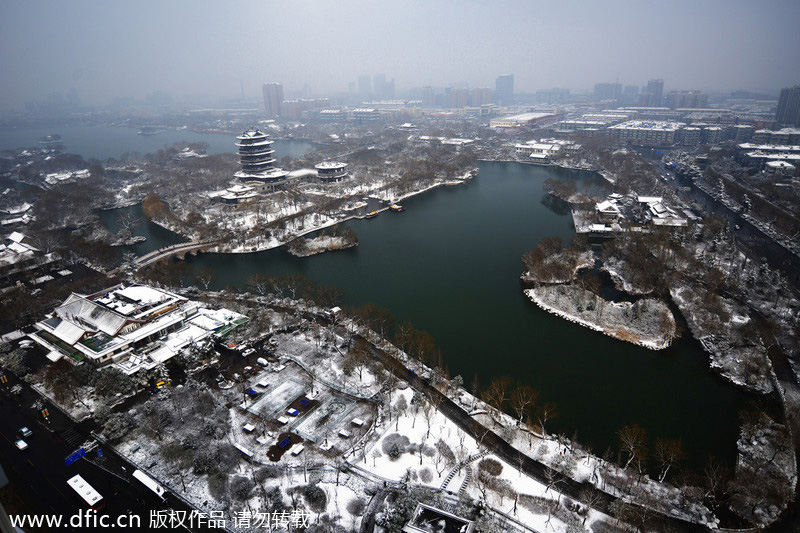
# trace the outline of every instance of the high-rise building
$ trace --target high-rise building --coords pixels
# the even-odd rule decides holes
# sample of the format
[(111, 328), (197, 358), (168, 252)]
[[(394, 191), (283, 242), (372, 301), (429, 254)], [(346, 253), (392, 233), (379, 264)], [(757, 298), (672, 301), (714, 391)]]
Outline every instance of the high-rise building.
[(387, 100), (393, 100), (395, 97), (395, 81), (396, 80), (392, 79), (384, 83), (382, 94), (382, 99)]
[(361, 75), (358, 79), (358, 90), (361, 95), (368, 95), (372, 93), (371, 79), (369, 75)]
[(639, 95), (639, 105), (645, 107), (661, 107), (663, 104), (663, 79), (649, 79), (646, 89)]
[(262, 89), (266, 114), (270, 118), (281, 116), (281, 105), (283, 101), (283, 86), (279, 83), (265, 83)]
[(470, 93), (468, 89), (464, 88), (449, 88), (449, 108), (462, 108), (468, 106), (469, 95)]
[(384, 87), (386, 83), (386, 78), (385, 74), (377, 74), (373, 76), (373, 84), (372, 88), (377, 98), (382, 98), (383, 93), (384, 91)]
[(421, 89), (421, 98), (423, 107), (435, 107), (435, 92), (434, 88), (430, 86), (426, 86)]
[(496, 102), (500, 105), (512, 105), (514, 102), (514, 77), (513, 73), (508, 75), (502, 75), (497, 77), (494, 97)]
[(555, 104), (560, 104), (567, 103), (570, 99), (570, 90), (563, 88), (555, 88), (551, 89), (537, 90), (535, 95), (536, 103)]
[(666, 99), (668, 105), (671, 109), (692, 108), (708, 108), (708, 95), (702, 91), (673, 91), (668, 94)]
[(375, 98), (385, 100), (390, 100), (394, 98), (394, 80), (392, 79), (387, 82), (385, 74), (376, 74), (373, 78), (373, 90)]
[(491, 88), (485, 87), (483, 88), (476, 88), (472, 90), (472, 94), (471, 105), (476, 107), (493, 103), (493, 96)]
[(611, 100), (616, 101), (619, 99), (622, 92), (622, 86), (618, 83), (597, 83), (594, 87), (594, 102), (608, 101)]
[(780, 124), (800, 126), (800, 84), (793, 87), (781, 89), (776, 115), (776, 122)]

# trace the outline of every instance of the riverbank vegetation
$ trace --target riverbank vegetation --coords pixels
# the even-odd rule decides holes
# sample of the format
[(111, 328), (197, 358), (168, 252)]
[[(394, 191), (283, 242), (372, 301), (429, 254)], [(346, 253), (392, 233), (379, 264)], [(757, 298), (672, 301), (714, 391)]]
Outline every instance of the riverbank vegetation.
[(287, 247), (289, 253), (297, 257), (306, 257), (329, 251), (342, 250), (352, 248), (358, 245), (358, 236), (351, 228), (339, 225), (328, 231), (324, 230), (318, 235), (312, 238), (300, 237), (290, 242)]
[[(797, 400), (776, 392), (784, 390), (774, 368), (790, 373), (787, 349), (796, 349), (800, 305), (787, 289), (787, 282), (780, 272), (770, 270), (762, 261), (751, 259), (738, 250), (724, 223), (710, 216), (700, 226), (648, 232), (625, 231), (606, 242), (593, 254), (597, 267), (608, 272), (617, 292), (621, 291), (627, 301), (611, 303), (598, 296), (605, 290), (597, 277), (587, 276), (582, 282), (575, 245), (561, 250), (559, 239), (545, 239), (523, 257), (525, 293), (541, 307), (560, 316), (624, 340), (640, 343), (655, 331), (664, 332), (663, 340), (679, 331), (668, 305), (677, 306), (690, 331), (709, 353), (710, 366), (735, 384), (765, 396), (768, 407), (757, 410), (743, 419), (736, 467), (725, 475), (716, 464), (708, 466), (706, 500), (714, 509), (725, 504), (747, 524), (767, 524), (773, 521), (791, 498), (797, 470), (791, 445), (792, 428), (797, 429)], [(631, 443), (626, 467), (637, 460)], [(638, 439), (626, 434), (625, 441), (632, 443)]]
[(524, 293), (542, 309), (620, 340), (653, 349), (667, 348), (677, 333), (675, 320), (667, 305), (658, 299), (648, 298), (617, 302), (607, 300), (600, 295), (602, 284), (596, 274), (580, 271), (594, 265), (595, 259), (584, 238), (576, 239), (578, 243), (562, 249), (562, 241), (558, 236), (541, 240), (535, 248), (524, 255), (522, 260), (526, 269), (521, 277), (527, 288)]

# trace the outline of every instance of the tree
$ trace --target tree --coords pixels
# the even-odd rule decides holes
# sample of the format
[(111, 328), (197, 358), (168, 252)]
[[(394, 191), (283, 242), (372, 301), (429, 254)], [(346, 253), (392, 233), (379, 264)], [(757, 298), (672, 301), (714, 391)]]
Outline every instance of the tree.
[(161, 454), (167, 462), (174, 466), (181, 482), (183, 491), (186, 491), (185, 479), (185, 475), (192, 461), (192, 455), (191, 450), (185, 447), (176, 441), (172, 441), (160, 449)]
[(512, 382), (511, 377), (503, 376), (495, 378), (491, 381), (489, 386), (482, 395), (482, 400), (501, 412), (508, 398), (508, 390), (510, 387)]
[(546, 436), (546, 426), (548, 421), (557, 417), (558, 415), (555, 405), (549, 402), (536, 406), (536, 418), (543, 436)]
[(710, 456), (703, 473), (704, 489), (703, 499), (709, 506), (712, 510), (716, 510), (719, 505), (724, 501), (727, 495), (727, 486), (732, 476), (728, 468), (714, 456)]
[(369, 303), (355, 310), (355, 316), (362, 320), (366, 326), (378, 333), (384, 339), (386, 334), (392, 327), (394, 323), (394, 318), (389, 310), (375, 305), (376, 304)]
[(521, 425), (523, 418), (531, 412), (540, 393), (529, 386), (524, 384), (517, 384), (517, 387), (511, 392), (511, 405), (518, 417), (517, 426)]
[(83, 401), (83, 394), (81, 390), (81, 386), (80, 377), (73, 366), (63, 358), (55, 362), (47, 368), (44, 377), (45, 381), (49, 386), (57, 402), (62, 403), (66, 401), (77, 401), (86, 407), (88, 407)]
[(640, 463), (642, 462), (646, 443), (646, 433), (644, 429), (637, 424), (625, 426), (618, 432), (619, 439), (622, 450), (628, 454), (627, 460), (623, 468), (627, 468), (635, 459)]
[(116, 368), (112, 367), (108, 367), (100, 370), (100, 375), (95, 385), (95, 393), (100, 396), (108, 397), (119, 393), (124, 395), (134, 390), (135, 386), (131, 378)]
[(214, 269), (206, 267), (198, 270), (194, 278), (201, 283), (206, 290), (208, 290), (210, 285), (212, 284), (215, 278), (215, 273)]
[(657, 460), (660, 466), (659, 482), (663, 482), (670, 468), (684, 457), (684, 453), (681, 440), (680, 439), (668, 440), (657, 439), (655, 443), (654, 452)]
[(358, 336), (355, 346), (349, 349), (343, 365), (344, 370), (353, 370), (358, 373), (359, 381), (363, 381), (363, 370), (367, 368), (372, 362), (371, 346), (366, 340)]

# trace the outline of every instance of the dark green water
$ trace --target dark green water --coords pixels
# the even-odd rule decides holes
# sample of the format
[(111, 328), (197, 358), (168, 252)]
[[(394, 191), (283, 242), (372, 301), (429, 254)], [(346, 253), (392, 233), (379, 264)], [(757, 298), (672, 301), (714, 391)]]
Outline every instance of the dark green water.
[(520, 291), (521, 255), (546, 236), (561, 235), (567, 244), (574, 235), (569, 215), (555, 213), (542, 204), (542, 182), (549, 177), (569, 177), (590, 186), (597, 179), (594, 175), (512, 163), (481, 163), (479, 177), (465, 186), (438, 189), (403, 202), (405, 213), (384, 212), (375, 219), (349, 222), (361, 241), (356, 249), (297, 259), (281, 249), (246, 255), (209, 254), (189, 259), (191, 269), (210, 268), (216, 270), (216, 288), (232, 284), (243, 288), (252, 274), (279, 275), (299, 273), (324, 285), (340, 285), (350, 306), (372, 302), (390, 310), (398, 322), (408, 321), (433, 335), (453, 376), (460, 373), (468, 384), (476, 372), (484, 388), (494, 376), (508, 375), (541, 391), (540, 400), (555, 403), (559, 414), (549, 430), (570, 435), (577, 430), (579, 439), (601, 454), (608, 446), (617, 447), (617, 431), (626, 424), (637, 423), (645, 427), (652, 442), (656, 437), (682, 439), (692, 467), (700, 468), (710, 453), (733, 463), (738, 413), (750, 398), (707, 370), (707, 357), (698, 343), (686, 337), (665, 351), (655, 352), (624, 343), (549, 315), (528, 301)]

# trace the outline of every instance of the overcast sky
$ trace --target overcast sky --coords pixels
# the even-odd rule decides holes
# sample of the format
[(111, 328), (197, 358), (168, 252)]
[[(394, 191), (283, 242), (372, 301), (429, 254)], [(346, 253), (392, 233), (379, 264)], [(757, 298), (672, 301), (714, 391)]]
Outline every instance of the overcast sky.
[(85, 103), (103, 104), (118, 96), (141, 98), (159, 89), (178, 99), (187, 94), (232, 97), (239, 95), (241, 79), (248, 97), (259, 95), (262, 82), (281, 81), (288, 96), (308, 85), (313, 95), (341, 94), (361, 74), (384, 73), (395, 80), (397, 93), (428, 84), (441, 87), (460, 82), (493, 88), (497, 75), (514, 73), (516, 93), (565, 86), (575, 92), (591, 89), (594, 83), (618, 81), (624, 85), (645, 85), (649, 78), (664, 78), (665, 90), (680, 89), (730, 90), (739, 89), (775, 89), (800, 83), (800, 0), (551, 1), (437, 1), (433, 0), (385, 1), (326, 0), (260, 1), (28, 1), (4, 0), (0, 5), (0, 106), (6, 109), (73, 87)]

